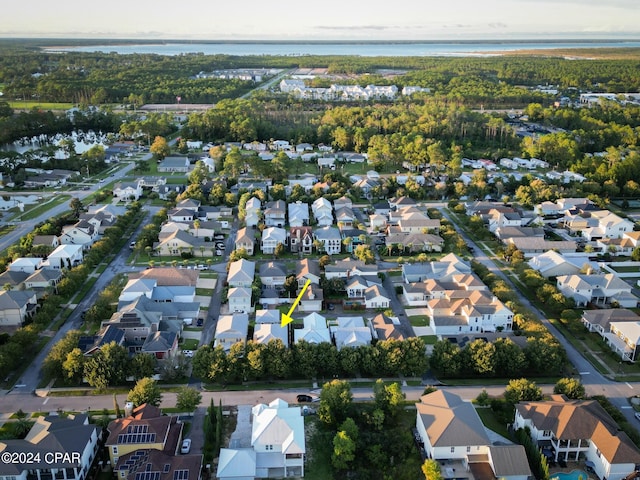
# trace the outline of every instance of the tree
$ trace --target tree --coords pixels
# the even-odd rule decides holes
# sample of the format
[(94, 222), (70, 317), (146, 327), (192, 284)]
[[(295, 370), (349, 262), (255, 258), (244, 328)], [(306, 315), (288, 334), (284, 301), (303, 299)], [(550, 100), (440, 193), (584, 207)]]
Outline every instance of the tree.
[(145, 377), (137, 381), (137, 382), (133, 389), (128, 392), (127, 401), (132, 402), (135, 408), (146, 403), (157, 407), (160, 405), (162, 397), (160, 389), (156, 383), (156, 381), (149, 377)]
[(62, 366), (65, 372), (68, 379), (74, 382), (78, 382), (82, 379), (82, 375), (84, 366), (84, 356), (82, 352), (79, 348), (75, 348), (67, 354), (67, 357)]
[(320, 396), (320, 404), (318, 410), (318, 415), (321, 421), (330, 426), (335, 427), (347, 418), (352, 405), (352, 395), (350, 385), (348, 382), (340, 380), (333, 380), (324, 384)]
[(554, 394), (562, 394), (566, 395), (570, 399), (585, 399), (585, 388), (579, 380), (574, 378), (565, 378), (558, 379), (554, 387)]
[(156, 359), (153, 355), (149, 354), (137, 353), (131, 360), (131, 365), (130, 372), (133, 377), (137, 380), (141, 379), (145, 377), (151, 377), (154, 373), (156, 365)]
[(295, 297), (297, 293), (298, 285), (297, 280), (295, 275), (290, 275), (286, 277), (284, 285), (283, 284), (284, 291), (288, 293), (290, 299), (291, 298), (295, 298)]
[(104, 346), (85, 362), (84, 369), (84, 376), (90, 385), (100, 390), (105, 389), (110, 386), (124, 383), (129, 368), (129, 358), (126, 348), (112, 342)]
[(521, 378), (519, 379), (514, 379), (510, 380), (506, 388), (504, 395), (506, 401), (511, 404), (514, 405), (521, 401), (538, 401), (542, 399), (542, 389), (536, 385), (536, 383), (525, 378)]
[(74, 218), (79, 218), (80, 214), (85, 211), (84, 205), (83, 205), (81, 200), (76, 197), (73, 197), (69, 203), (69, 207), (73, 213)]
[(278, 242), (274, 250), (274, 255), (276, 258), (280, 258), (285, 252), (285, 248), (283, 244), (284, 243)]
[(443, 479), (439, 462), (436, 460), (431, 459), (427, 459), (422, 466), (422, 471), (425, 476), (425, 480), (441, 480)]
[(165, 138), (161, 136), (156, 136), (153, 143), (150, 148), (150, 152), (154, 155), (156, 159), (161, 160), (170, 155), (171, 149), (167, 142)]
[(371, 250), (370, 246), (366, 245), (357, 245), (354, 251), (354, 254), (357, 259), (367, 264), (371, 264), (375, 263), (375, 258)]
[(189, 412), (193, 412), (198, 406), (202, 400), (202, 396), (200, 392), (194, 388), (183, 386), (177, 391), (176, 406), (179, 410)]
[(341, 430), (334, 436), (333, 443), (334, 449), (331, 458), (333, 467), (339, 470), (346, 470), (355, 458), (356, 447), (356, 443), (354, 439), (350, 438), (346, 432)]

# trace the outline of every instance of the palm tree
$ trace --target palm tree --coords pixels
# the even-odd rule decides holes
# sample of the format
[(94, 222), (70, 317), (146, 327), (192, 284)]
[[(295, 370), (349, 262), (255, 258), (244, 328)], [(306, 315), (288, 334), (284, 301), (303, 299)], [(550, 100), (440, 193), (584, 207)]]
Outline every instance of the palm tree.
[(195, 236), (198, 237), (198, 231), (201, 224), (199, 220), (197, 219), (193, 221), (193, 225), (196, 231)]

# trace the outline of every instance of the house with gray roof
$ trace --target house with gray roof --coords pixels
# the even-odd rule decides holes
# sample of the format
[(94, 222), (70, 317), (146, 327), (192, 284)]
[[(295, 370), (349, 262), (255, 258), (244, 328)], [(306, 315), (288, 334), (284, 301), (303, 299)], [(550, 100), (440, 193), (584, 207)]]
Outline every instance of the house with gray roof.
[(118, 182), (114, 185), (113, 190), (113, 196), (118, 198), (121, 201), (128, 201), (137, 200), (141, 197), (143, 192), (142, 185), (140, 181), (136, 181), (134, 182)]
[(236, 313), (231, 315), (221, 315), (218, 320), (214, 337), (214, 347), (222, 346), (224, 350), (228, 352), (233, 344), (238, 343), (245, 343), (247, 339), (249, 322), (249, 316), (245, 313)]
[(4, 290), (0, 292), (0, 326), (22, 326), (24, 322), (34, 314), (38, 306), (36, 296), (36, 292), (32, 290)]
[(316, 228), (313, 232), (314, 239), (322, 243), (322, 250), (329, 255), (341, 253), (342, 243), (342, 238), (340, 232), (337, 228), (329, 226), (318, 228)]
[(160, 173), (186, 173), (189, 171), (190, 163), (188, 157), (168, 156), (161, 161), (158, 165), (157, 170)]
[(72, 414), (65, 416), (50, 415), (37, 417), (33, 425), (24, 439), (0, 440), (0, 453), (14, 459), (14, 453), (17, 462), (0, 462), (0, 477), (19, 479), (38, 479), (51, 478), (52, 472), (62, 473), (61, 478), (68, 480), (81, 480), (85, 478), (91, 467), (98, 451), (98, 443), (101, 433), (99, 427), (90, 423), (87, 414)]
[(229, 269), (227, 277), (227, 282), (230, 287), (245, 287), (250, 288), (254, 280), (255, 270), (255, 263), (241, 258), (240, 260), (230, 263)]

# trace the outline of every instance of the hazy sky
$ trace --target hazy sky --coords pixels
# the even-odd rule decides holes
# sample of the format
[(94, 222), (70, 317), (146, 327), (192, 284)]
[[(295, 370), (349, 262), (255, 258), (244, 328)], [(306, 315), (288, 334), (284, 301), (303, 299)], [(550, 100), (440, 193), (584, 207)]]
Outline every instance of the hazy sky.
[(640, 37), (640, 8), (637, 0), (417, 0), (392, 1), (318, 0), (311, 2), (302, 0), (187, 0), (179, 1), (157, 0), (112, 0), (105, 2), (88, 2), (84, 0), (25, 0), (4, 2), (0, 19), (0, 36), (134, 38), (217, 39), (310, 39), (321, 40), (360, 39), (383, 40), (536, 38), (539, 34), (545, 38), (597, 38)]

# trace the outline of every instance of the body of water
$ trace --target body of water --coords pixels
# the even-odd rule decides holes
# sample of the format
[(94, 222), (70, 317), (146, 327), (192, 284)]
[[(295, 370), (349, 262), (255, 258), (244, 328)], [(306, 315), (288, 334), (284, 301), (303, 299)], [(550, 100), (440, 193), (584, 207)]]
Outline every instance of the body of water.
[(589, 480), (589, 477), (586, 471), (580, 470), (574, 470), (569, 473), (565, 473), (559, 472), (560, 473), (550, 474), (551, 480)]
[(175, 43), (112, 45), (101, 45), (46, 48), (50, 51), (63, 52), (114, 52), (120, 54), (156, 54), (172, 56), (192, 53), (236, 55), (244, 56), (251, 55), (293, 56), (310, 55), (348, 55), (371, 56), (465, 56), (498, 55), (502, 52), (507, 52), (520, 50), (594, 48), (640, 48), (640, 41), (595, 41), (593, 42), (500, 42), (424, 43), (282, 43)]

